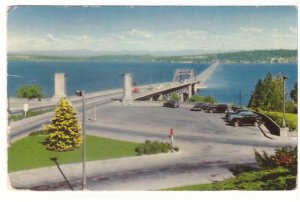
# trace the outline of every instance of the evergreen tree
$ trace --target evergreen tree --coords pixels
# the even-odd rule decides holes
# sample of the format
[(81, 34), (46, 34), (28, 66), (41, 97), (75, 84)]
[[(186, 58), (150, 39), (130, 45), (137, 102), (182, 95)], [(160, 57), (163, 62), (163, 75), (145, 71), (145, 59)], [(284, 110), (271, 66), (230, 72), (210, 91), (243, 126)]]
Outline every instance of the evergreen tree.
[(282, 76), (279, 75), (274, 78), (272, 76), (269, 72), (263, 80), (259, 79), (257, 83), (248, 104), (249, 107), (258, 108), (258, 107), (264, 110), (269, 111), (281, 111), (283, 103), (282, 99), (283, 97), (283, 83)]
[(291, 90), (290, 95), (290, 96), (295, 103), (297, 103), (297, 99), (298, 101), (297, 96), (298, 98), (297, 91), (298, 91), (297, 88), (297, 80), (294, 85), (294, 88)]
[(261, 79), (259, 79), (255, 87), (255, 89), (251, 96), (248, 106), (251, 107), (256, 108), (260, 107), (260, 105), (263, 101), (265, 99), (263, 83)]
[(48, 150), (59, 151), (70, 151), (74, 150), (79, 147), (82, 143), (82, 136), (81, 129), (75, 110), (72, 105), (70, 101), (66, 99), (61, 99), (56, 108), (54, 117), (51, 121), (51, 124), (47, 125), (46, 129), (49, 135), (46, 140), (47, 148)]
[(273, 85), (272, 98), (271, 102), (273, 103), (272, 106), (272, 110), (275, 111), (281, 111), (283, 106), (283, 80), (281, 75), (277, 75), (275, 79), (273, 81)]

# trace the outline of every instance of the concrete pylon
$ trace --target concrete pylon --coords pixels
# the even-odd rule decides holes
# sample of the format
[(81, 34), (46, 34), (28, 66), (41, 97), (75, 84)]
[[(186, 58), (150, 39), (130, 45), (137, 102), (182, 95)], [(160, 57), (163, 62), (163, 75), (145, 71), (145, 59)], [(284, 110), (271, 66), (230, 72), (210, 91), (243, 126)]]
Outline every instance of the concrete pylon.
[(124, 81), (123, 94), (122, 105), (132, 105), (133, 101), (132, 92), (132, 75), (130, 73), (126, 73), (122, 76), (124, 76)]
[(54, 94), (53, 99), (56, 100), (60, 100), (61, 98), (65, 98), (67, 96), (66, 93), (66, 78), (67, 74), (63, 73), (55, 73), (54, 78)]
[(192, 97), (193, 93), (193, 90), (192, 85), (189, 85), (188, 88), (188, 98)]

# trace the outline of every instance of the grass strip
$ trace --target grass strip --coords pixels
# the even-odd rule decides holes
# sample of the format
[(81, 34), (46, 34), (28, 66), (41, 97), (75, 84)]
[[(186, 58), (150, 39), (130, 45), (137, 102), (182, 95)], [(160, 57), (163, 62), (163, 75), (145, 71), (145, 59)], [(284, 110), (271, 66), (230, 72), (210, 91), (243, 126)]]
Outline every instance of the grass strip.
[[(8, 172), (11, 172), (30, 169), (55, 165), (53, 161), (50, 160), (50, 158), (56, 157), (59, 163), (63, 164), (81, 162), (82, 160), (82, 146), (74, 151), (64, 152), (58, 152), (46, 150), (46, 146), (43, 143), (46, 137), (44, 134), (39, 136), (29, 136), (15, 142), (8, 148)], [(138, 143), (129, 142), (116, 140), (88, 135), (86, 144), (87, 151), (86, 153), (87, 161), (99, 160), (115, 158), (131, 156), (136, 156), (135, 148), (138, 146)]]

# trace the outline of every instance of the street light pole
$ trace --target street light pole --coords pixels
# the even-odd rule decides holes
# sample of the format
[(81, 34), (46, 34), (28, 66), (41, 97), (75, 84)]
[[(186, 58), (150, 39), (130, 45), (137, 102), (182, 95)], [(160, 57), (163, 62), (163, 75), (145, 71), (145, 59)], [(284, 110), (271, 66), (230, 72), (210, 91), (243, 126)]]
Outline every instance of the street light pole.
[(282, 76), (283, 82), (283, 118), (282, 127), (285, 128), (286, 127), (285, 112), (285, 80), (289, 78), (285, 76)]
[(83, 144), (82, 151), (82, 190), (86, 190), (87, 189), (86, 174), (86, 143), (85, 126), (85, 91), (76, 91), (75, 94), (82, 97), (82, 130), (83, 139), (82, 146)]

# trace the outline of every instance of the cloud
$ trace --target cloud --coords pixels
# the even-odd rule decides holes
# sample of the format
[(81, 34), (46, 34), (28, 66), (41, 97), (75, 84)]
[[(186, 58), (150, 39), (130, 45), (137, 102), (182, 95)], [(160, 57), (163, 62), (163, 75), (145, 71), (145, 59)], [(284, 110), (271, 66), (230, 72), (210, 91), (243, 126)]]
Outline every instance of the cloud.
[(92, 38), (90, 36), (86, 35), (79, 36), (77, 35), (64, 35), (64, 38), (73, 40), (77, 41), (81, 41), (92, 40)]
[(154, 34), (148, 31), (145, 31), (133, 29), (128, 31), (123, 32), (123, 33), (125, 36), (134, 37), (148, 39), (146, 38), (151, 38), (153, 35)]
[(297, 28), (298, 27), (289, 26), (289, 31), (293, 33), (293, 34), (297, 34), (298, 33)]
[(52, 34), (50, 33), (49, 32), (46, 36), (46, 39), (50, 41), (56, 41), (56, 40)]
[(135, 51), (139, 50), (148, 51), (173, 51), (180, 50), (203, 49), (209, 50), (244, 49), (262, 49), (281, 48), (290, 49), (295, 48), (297, 40), (297, 35), (295, 35), (297, 27), (290, 26), (287, 30), (279, 30), (274, 28), (267, 32), (256, 27), (240, 27), (229, 32), (216, 33), (210, 30), (194, 29), (183, 29), (164, 31), (160, 30), (154, 31), (132, 29), (119, 32), (113, 32), (105, 34), (101, 34), (90, 36), (84, 34), (80, 35), (76, 33), (72, 34), (61, 35), (50, 33), (38, 36), (28, 35), (15, 35), (11, 34), (8, 38), (8, 48), (10, 51), (23, 50), (67, 50), (86, 49), (104, 51)]
[(239, 27), (239, 29), (241, 32), (248, 33), (262, 33), (263, 31), (263, 29), (254, 27)]
[(150, 39), (153, 35), (153, 33), (148, 31), (132, 29), (131, 30), (127, 30), (122, 32), (116, 33), (112, 33), (107, 36), (108, 40), (112, 41), (117, 40), (115, 41), (122, 40), (124, 42), (128, 41), (131, 42), (135, 41), (146, 40)]

